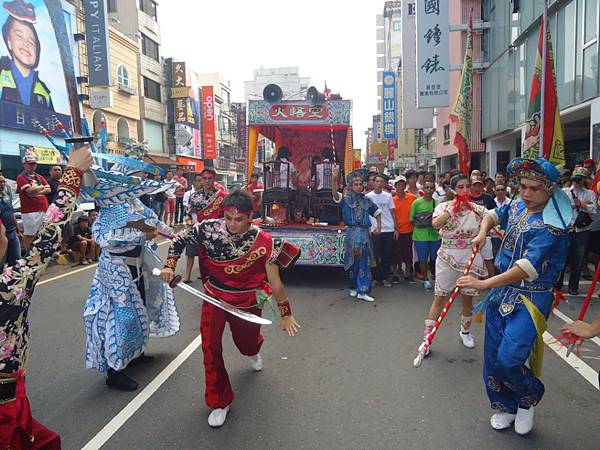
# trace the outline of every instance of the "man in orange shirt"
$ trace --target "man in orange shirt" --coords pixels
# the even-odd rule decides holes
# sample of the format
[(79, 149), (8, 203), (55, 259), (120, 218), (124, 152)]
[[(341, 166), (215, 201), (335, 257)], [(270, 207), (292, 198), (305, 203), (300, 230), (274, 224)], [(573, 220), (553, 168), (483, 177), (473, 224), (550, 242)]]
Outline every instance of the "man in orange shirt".
[(392, 281), (395, 283), (399, 282), (402, 263), (405, 263), (404, 279), (409, 282), (414, 282), (413, 273), (413, 247), (412, 236), (413, 226), (409, 219), (410, 212), (412, 203), (418, 198), (410, 192), (405, 191), (407, 183), (406, 177), (400, 175), (394, 182), (396, 193), (393, 197), (395, 207), (394, 211), (396, 218), (396, 230), (398, 234), (398, 238), (394, 241), (394, 248), (392, 254), (392, 266), (393, 272)]

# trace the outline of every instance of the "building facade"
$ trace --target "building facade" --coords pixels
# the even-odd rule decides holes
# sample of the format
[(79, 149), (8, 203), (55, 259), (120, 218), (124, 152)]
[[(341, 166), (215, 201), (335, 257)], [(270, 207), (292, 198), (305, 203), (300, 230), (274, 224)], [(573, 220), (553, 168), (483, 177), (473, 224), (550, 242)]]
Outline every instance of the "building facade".
[(161, 32), (158, 19), (159, 2), (155, 0), (119, 0), (117, 1), (108, 1), (109, 24), (130, 38), (137, 41), (140, 49), (137, 59), (139, 78), (139, 88), (140, 120), (138, 126), (138, 140), (148, 144), (150, 153), (161, 155), (168, 155), (167, 134), (167, 111), (166, 107), (167, 93), (165, 87), (163, 60), (161, 53)]
[[(91, 109), (89, 100), (83, 100), (82, 105), (83, 116), (87, 119), (90, 129), (96, 136), (99, 131), (103, 121), (106, 125), (107, 135), (107, 145), (109, 153), (123, 154), (125, 147), (133, 140), (138, 140), (138, 124), (140, 120), (139, 78), (137, 60), (139, 49), (137, 41), (131, 39), (112, 27), (109, 27), (109, 48), (110, 54), (112, 86), (110, 86), (112, 101), (112, 108)], [(87, 77), (88, 71), (85, 43), (80, 43), (79, 48), (80, 74)], [(77, 22), (81, 33), (85, 28), (81, 12)], [(81, 93), (89, 95), (90, 88), (81, 86)]]
[[(486, 40), (485, 51), (490, 64), (483, 74), (483, 87), (482, 136), (486, 142), (490, 173), (505, 169), (507, 161), (521, 153), (528, 104), (543, 7), (543, 1), (521, 2), (517, 5), (501, 1), (483, 0), (484, 19), (490, 23), (490, 29)], [(550, 0), (548, 13), (554, 56), (557, 90), (565, 141), (566, 166), (571, 167), (589, 157), (600, 158), (600, 71), (598, 55), (598, 38), (600, 18), (600, 2), (596, 0)]]
[(297, 66), (288, 67), (266, 68), (255, 69), (253, 80), (244, 82), (244, 89), (245, 101), (263, 99), (263, 88), (269, 84), (276, 84), (281, 87), (283, 94), (286, 99), (303, 99), (308, 88), (311, 84), (311, 77), (301, 77)]
[(485, 158), (485, 145), (482, 141), (481, 128), (482, 101), (481, 92), (482, 73), (481, 68), (486, 64), (485, 57), (481, 50), (482, 39), (484, 35), (481, 20), (481, 10), (482, 6), (480, 0), (449, 0), (450, 45), (450, 106), (436, 109), (436, 152), (439, 170), (444, 171), (457, 168), (457, 148), (453, 145), (453, 140), (456, 130), (456, 123), (450, 121), (449, 117), (459, 89), (460, 80), (466, 45), (466, 31), (472, 10), (474, 24), (473, 43), (473, 99), (472, 132), (470, 145), (471, 155), (471, 167), (476, 168), (483, 168), (487, 166)]

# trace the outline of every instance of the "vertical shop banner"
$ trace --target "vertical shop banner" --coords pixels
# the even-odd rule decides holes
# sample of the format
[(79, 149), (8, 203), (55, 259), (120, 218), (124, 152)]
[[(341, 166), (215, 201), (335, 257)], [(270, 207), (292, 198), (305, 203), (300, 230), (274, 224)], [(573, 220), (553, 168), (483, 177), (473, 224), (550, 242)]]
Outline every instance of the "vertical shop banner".
[(247, 152), (247, 135), (246, 112), (246, 106), (238, 107), (236, 122), (237, 126), (237, 131), (238, 147), (241, 151), (242, 155), (246, 156)]
[(201, 107), (202, 111), (202, 126), (203, 148), (203, 159), (217, 159), (217, 143), (215, 125), (215, 113), (213, 87), (211, 86), (202, 86), (201, 89), (202, 103)]
[(86, 40), (88, 71), (88, 85), (92, 87), (99, 86), (111, 86), (111, 72), (108, 29), (107, 14), (107, 5), (105, 0), (83, 0), (83, 7), (85, 20)]
[(383, 79), (383, 134), (385, 139), (395, 139), (397, 135), (397, 89), (396, 74), (390, 71), (388, 72), (383, 72), (382, 81)]
[(449, 2), (445, 0), (416, 0), (416, 7), (417, 73), (417, 107), (421, 108), (450, 106), (449, 94)]
[(414, 1), (402, 1), (401, 27), (402, 65), (400, 90), (401, 88), (401, 103), (398, 107), (398, 114), (401, 128), (415, 129), (422, 128), (433, 128), (433, 109), (429, 108), (417, 109), (416, 72), (416, 48), (415, 13), (416, 5)]

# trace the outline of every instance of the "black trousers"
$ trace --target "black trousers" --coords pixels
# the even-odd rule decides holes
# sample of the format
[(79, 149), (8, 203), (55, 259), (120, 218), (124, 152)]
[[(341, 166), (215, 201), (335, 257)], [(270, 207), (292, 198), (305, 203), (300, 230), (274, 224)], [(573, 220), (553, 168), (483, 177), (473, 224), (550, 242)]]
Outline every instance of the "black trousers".
[(393, 232), (384, 232), (379, 235), (372, 234), (372, 238), (374, 249), (374, 257), (375, 255), (376, 266), (373, 272), (373, 278), (377, 281), (381, 282), (387, 279), (390, 274), (390, 269), (391, 255), (394, 244), (393, 237)]
[[(591, 231), (584, 231), (580, 232), (573, 232), (569, 233), (569, 246), (567, 259), (567, 263), (571, 268), (568, 286), (568, 290), (577, 291), (578, 289), (582, 270), (586, 257), (588, 244), (591, 233)], [(564, 276), (564, 270), (560, 275), (560, 276), (555, 286), (562, 289)]]
[(183, 221), (185, 210), (183, 202), (183, 197), (176, 197), (176, 206), (174, 220), (175, 223), (182, 223)]

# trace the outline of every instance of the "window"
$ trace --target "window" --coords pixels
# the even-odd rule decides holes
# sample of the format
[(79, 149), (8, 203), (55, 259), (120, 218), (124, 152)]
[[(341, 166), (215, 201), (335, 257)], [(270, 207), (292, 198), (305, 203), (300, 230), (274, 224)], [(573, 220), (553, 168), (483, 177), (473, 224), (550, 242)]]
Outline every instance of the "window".
[(152, 99), (156, 101), (161, 102), (161, 85), (158, 83), (148, 78), (143, 77), (144, 85), (144, 96)]
[(444, 125), (443, 130), (444, 141), (444, 145), (446, 145), (450, 143), (450, 125), (448, 124), (446, 125)]
[(142, 53), (147, 56), (159, 62), (159, 45), (154, 41), (145, 35), (143, 34), (141, 35), (142, 45)]
[(108, 0), (107, 5), (108, 12), (116, 12), (117, 10), (117, 0)]
[(393, 31), (401, 31), (401, 22), (399, 21), (394, 21), (393, 24)]
[(16, 113), (16, 123), (20, 125), (24, 125), (25, 123), (25, 115), (23, 110), (22, 109), (18, 109)]
[(125, 146), (131, 142), (130, 133), (130, 128), (128, 123), (126, 119), (121, 117), (117, 121), (117, 126), (118, 144), (121, 146)]
[(129, 72), (126, 66), (122, 65), (119, 65), (117, 71), (117, 81), (118, 85), (130, 87), (130, 81)]
[(157, 7), (156, 3), (152, 0), (139, 0), (139, 9), (148, 15), (156, 20), (157, 20)]

